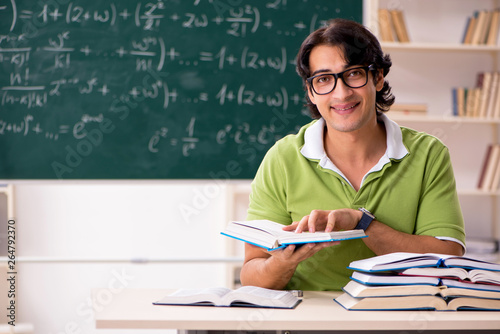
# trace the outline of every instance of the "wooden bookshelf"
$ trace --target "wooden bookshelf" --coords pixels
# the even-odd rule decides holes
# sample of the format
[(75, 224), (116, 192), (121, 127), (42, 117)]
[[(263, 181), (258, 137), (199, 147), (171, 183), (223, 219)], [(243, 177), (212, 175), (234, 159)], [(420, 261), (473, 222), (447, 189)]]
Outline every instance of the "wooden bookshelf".
[[(463, 0), (444, 0), (437, 2), (430, 0), (413, 1), (409, 0), (401, 0), (396, 3), (389, 0), (365, 0), (365, 25), (379, 37), (384, 52), (389, 53), (393, 59), (393, 68), (388, 76), (398, 103), (428, 104), (428, 111), (422, 115), (387, 114), (390, 118), (401, 124), (423, 131), (430, 129), (443, 129), (446, 139), (445, 143), (450, 149), (452, 156), (474, 153), (476, 157), (486, 151), (488, 144), (500, 143), (499, 130), (500, 120), (491, 118), (465, 117), (452, 116), (452, 89), (459, 87), (472, 87), (477, 79), (473, 75), (482, 72), (500, 72), (500, 44), (492, 45), (482, 45), (462, 44), (468, 17), (476, 11), (493, 10), (500, 7), (500, 1), (488, 0), (467, 1)], [(500, 215), (496, 209), (500, 203), (500, 191), (484, 191), (469, 186), (457, 188), (461, 202), (475, 203), (475, 201), (491, 203), (489, 212), (464, 212), (464, 217), (468, 215), (477, 221), (489, 220), (485, 223), (490, 225), (489, 231), (484, 232), (485, 236), (500, 239)], [(403, 12), (411, 42), (395, 42), (382, 41), (378, 15), (379, 8), (397, 9)], [(477, 170), (470, 171), (470, 163), (465, 157), (466, 171), (458, 174), (469, 179), (465, 180), (458, 178), (456, 184), (463, 183), (469, 185), (476, 184), (476, 179), (472, 179), (471, 174), (479, 179), (482, 161), (476, 161)], [(429, 88), (414, 87), (409, 83), (414, 79), (421, 80), (420, 85), (428, 83)], [(461, 140), (456, 140), (457, 132), (451, 135), (445, 131), (450, 128), (460, 129)], [(454, 164), (454, 170), (461, 170), (462, 166)], [(438, 70), (434, 71), (430, 70), (434, 65)], [(451, 78), (439, 81), (444, 76)], [(438, 59), (439, 66), (433, 59)]]

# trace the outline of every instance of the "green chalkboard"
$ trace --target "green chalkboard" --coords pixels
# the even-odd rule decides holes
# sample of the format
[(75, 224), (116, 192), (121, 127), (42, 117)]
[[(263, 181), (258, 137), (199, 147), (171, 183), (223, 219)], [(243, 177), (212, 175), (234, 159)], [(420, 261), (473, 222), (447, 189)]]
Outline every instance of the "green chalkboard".
[(265, 153), (276, 140), (293, 132), (310, 120), (305, 106), (301, 81), (295, 71), (294, 60), (303, 38), (332, 18), (343, 17), (362, 22), (362, 1), (306, 0), (278, 0), (256, 1), (228, 0), (98, 1), (40, 0), (34, 1), (0, 0), (0, 179), (247, 179), (253, 177)]

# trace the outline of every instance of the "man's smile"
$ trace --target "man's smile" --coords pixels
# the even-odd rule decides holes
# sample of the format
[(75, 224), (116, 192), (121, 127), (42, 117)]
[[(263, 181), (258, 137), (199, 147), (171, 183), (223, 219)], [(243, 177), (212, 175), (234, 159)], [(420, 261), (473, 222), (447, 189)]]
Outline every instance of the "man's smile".
[(350, 111), (352, 110), (360, 104), (360, 102), (356, 102), (352, 103), (346, 104), (341, 104), (333, 105), (332, 108), (333, 109), (336, 111), (340, 111), (341, 112), (346, 111)]

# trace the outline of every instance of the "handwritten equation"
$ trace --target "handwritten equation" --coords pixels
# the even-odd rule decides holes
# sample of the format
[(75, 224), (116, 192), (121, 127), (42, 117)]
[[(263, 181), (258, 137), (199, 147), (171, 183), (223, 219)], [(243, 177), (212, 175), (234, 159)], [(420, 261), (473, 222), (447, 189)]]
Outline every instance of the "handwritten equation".
[(303, 87), (295, 71), (295, 56), (303, 38), (333, 17), (352, 15), (354, 8), (361, 17), (360, 0), (354, 5), (321, 0), (310, 3), (306, 1), (269, 0), (256, 3), (242, 0), (140, 1), (75, 1), (43, 0), (32, 2), (13, 0), (0, 0), (0, 142), (7, 142), (19, 150), (38, 145), (49, 152), (64, 151), (64, 147), (76, 147), (93, 129), (111, 122), (110, 131), (103, 131), (103, 137), (96, 149), (114, 149), (126, 142), (132, 150), (147, 152), (155, 157), (172, 153), (184, 159), (206, 153), (207, 147), (230, 147), (241, 145), (253, 145), (264, 152), (273, 142), (296, 129), (307, 121)]

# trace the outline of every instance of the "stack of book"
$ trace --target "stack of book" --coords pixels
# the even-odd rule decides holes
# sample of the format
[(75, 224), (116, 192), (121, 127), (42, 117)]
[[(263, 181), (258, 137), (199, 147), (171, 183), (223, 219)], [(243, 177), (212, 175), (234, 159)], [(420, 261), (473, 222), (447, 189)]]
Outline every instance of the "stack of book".
[(385, 42), (410, 42), (410, 40), (406, 26), (406, 23), (402, 11), (394, 9), (393, 10), (385, 9), (379, 9), (378, 12), (379, 25), (380, 35), (380, 39)]
[(476, 11), (472, 16), (467, 18), (467, 22), (462, 41), (463, 44), (478, 45), (496, 45), (497, 43), (500, 20), (500, 10), (496, 9), (497, 10), (488, 10)]
[(349, 268), (354, 270), (349, 283), (343, 288), (344, 292), (334, 300), (348, 310), (430, 310), (445, 311), (468, 310), (500, 310), (500, 264), (476, 260), (469, 258), (438, 254), (396, 253), (389, 254), (352, 262)]
[(492, 119), (500, 119), (500, 91), (500, 74), (497, 72), (481, 72), (477, 74), (475, 87), (471, 88), (460, 87), (452, 89), (452, 98), (453, 114), (454, 116), (483, 118)]
[(493, 192), (499, 190), (500, 186), (500, 144), (489, 144), (487, 147), (482, 166), (480, 173), (478, 184), (478, 190), (486, 192)]

